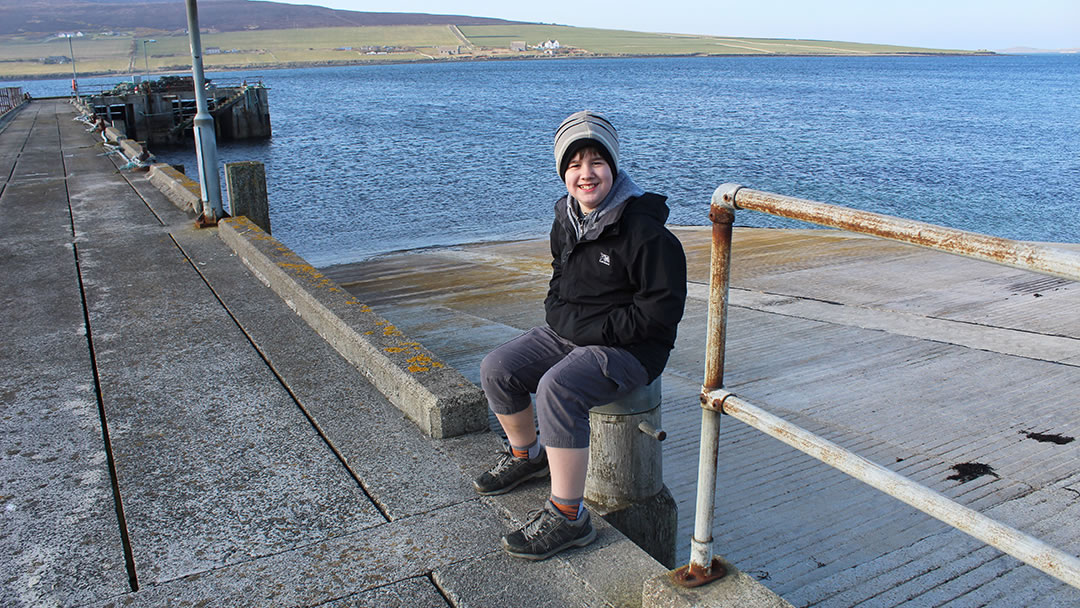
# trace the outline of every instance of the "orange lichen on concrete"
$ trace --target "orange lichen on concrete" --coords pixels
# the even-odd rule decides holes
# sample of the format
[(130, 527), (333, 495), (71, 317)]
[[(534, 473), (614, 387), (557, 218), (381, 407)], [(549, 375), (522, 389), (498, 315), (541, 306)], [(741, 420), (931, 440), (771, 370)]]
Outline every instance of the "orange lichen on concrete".
[(404, 342), (397, 346), (384, 348), (384, 351), (393, 354), (420, 350), (421, 346), (419, 342)]
[(199, 183), (191, 179), (171, 166), (167, 165), (163, 165), (157, 169), (169, 177), (194, 194), (201, 196), (201, 187)]
[(429, 371), (433, 369), (438, 369), (445, 366), (441, 363), (434, 360), (430, 357), (424, 354), (419, 354), (406, 360), (411, 365), (406, 369), (413, 373)]
[(323, 288), (332, 291), (341, 291), (334, 282), (309, 264), (305, 262), (296, 263), (290, 262), (280, 261), (277, 263), (280, 268), (287, 270), (291, 270), (294, 276), (305, 276), (314, 286)]

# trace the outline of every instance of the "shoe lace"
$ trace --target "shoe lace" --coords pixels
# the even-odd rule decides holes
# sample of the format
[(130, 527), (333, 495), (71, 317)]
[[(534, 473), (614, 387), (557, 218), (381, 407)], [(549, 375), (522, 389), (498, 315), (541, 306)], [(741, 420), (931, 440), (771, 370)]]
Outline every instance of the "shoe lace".
[(493, 476), (497, 476), (511, 468), (516, 458), (508, 451), (503, 451), (498, 454), (496, 462), (489, 472)]
[(549, 514), (546, 509), (532, 510), (528, 515), (529, 518), (522, 530), (523, 535), (526, 540), (533, 540), (543, 535), (552, 527), (559, 522)]

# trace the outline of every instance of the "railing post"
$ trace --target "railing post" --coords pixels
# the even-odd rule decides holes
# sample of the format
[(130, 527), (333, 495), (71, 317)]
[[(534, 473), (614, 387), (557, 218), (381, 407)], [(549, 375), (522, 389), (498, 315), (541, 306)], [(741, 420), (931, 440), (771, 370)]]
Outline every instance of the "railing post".
[[(711, 274), (703, 393), (723, 387), (723, 381), (732, 235), (735, 196), (741, 185), (725, 183), (714, 192), (710, 212), (712, 228)], [(689, 565), (676, 571), (674, 577), (679, 584), (689, 587), (701, 585), (724, 576), (724, 569), (714, 557), (712, 550), (712, 529), (721, 413), (703, 406), (694, 536), (691, 541), (691, 553)]]

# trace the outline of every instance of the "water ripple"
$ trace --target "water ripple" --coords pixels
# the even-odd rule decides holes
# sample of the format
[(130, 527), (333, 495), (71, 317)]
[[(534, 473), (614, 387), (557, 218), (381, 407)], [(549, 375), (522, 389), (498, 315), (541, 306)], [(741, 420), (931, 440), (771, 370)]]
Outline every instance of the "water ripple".
[[(269, 142), (221, 145), (220, 160), (256, 160), (266, 163), (274, 235), (316, 265), (353, 261), (387, 250), (483, 240), (546, 236), (553, 202), (563, 191), (555, 172), (550, 142), (555, 125), (567, 114), (585, 107), (606, 113), (621, 131), (623, 165), (645, 188), (669, 195), (673, 223), (704, 225), (712, 190), (726, 182), (1012, 238), (1080, 242), (1080, 97), (1080, 56), (1017, 56), (1013, 57), (679, 58), (448, 63), (273, 71), (261, 74), (269, 86), (274, 136)], [(739, 225), (791, 226), (796, 224), (742, 211), (736, 219)], [(194, 156), (187, 151), (156, 151), (159, 156), (194, 167)]]

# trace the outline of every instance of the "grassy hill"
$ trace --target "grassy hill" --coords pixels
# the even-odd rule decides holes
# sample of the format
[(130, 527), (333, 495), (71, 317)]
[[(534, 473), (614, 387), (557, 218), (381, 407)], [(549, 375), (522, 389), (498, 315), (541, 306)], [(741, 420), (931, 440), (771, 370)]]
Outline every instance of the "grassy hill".
[[(177, 0), (0, 0), (0, 35), (15, 34), (47, 34), (64, 31), (102, 32), (106, 31), (183, 32), (187, 27), (185, 3)], [(336, 27), (355, 27), (409, 25), (484, 25), (516, 23), (500, 19), (454, 15), (438, 15), (419, 13), (390, 13), (338, 10), (319, 6), (287, 4), (260, 0), (200, 0), (199, 5), (200, 28), (206, 30), (222, 32), (233, 31)]]
[[(580, 57), (658, 55), (835, 55), (968, 53), (961, 51), (824, 41), (742, 38), (648, 33), (563, 26), (500, 22), (480, 25), (454, 24), (401, 25), (207, 31), (202, 35), (204, 66), (209, 70), (366, 64), (382, 62), (437, 61), (575, 56)], [(141, 74), (148, 63), (150, 73), (190, 70), (190, 50), (187, 36), (183, 31), (139, 30), (86, 33), (71, 40), (79, 75)], [(70, 76), (68, 39), (51, 34), (0, 34), (0, 80)], [(546, 40), (558, 40), (562, 47), (551, 52), (535, 47)], [(529, 50), (510, 50), (513, 42), (525, 42)]]
[(473, 43), (489, 49), (507, 49), (512, 41), (534, 42), (553, 39), (573, 48), (568, 52), (579, 52), (583, 54), (616, 56), (623, 55), (759, 55), (782, 54), (811, 55), (926, 54), (965, 53), (969, 51), (811, 40), (740, 38), (696, 35), (651, 33), (548, 25), (511, 24), (507, 25), (463, 26), (459, 28)]

